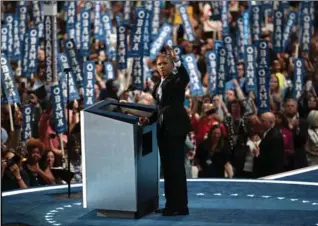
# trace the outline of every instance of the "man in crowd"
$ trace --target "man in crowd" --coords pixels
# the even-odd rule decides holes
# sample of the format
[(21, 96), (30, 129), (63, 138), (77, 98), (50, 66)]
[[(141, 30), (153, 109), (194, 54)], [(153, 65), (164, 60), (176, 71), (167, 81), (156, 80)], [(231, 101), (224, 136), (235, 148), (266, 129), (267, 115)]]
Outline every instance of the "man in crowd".
[(255, 154), (256, 159), (254, 161), (254, 170), (257, 177), (263, 177), (283, 172), (284, 150), (284, 140), (282, 135), (279, 129), (275, 127), (275, 115), (270, 112), (266, 112), (261, 115), (261, 119), (263, 128), (263, 135), (262, 140), (259, 146), (259, 153)]

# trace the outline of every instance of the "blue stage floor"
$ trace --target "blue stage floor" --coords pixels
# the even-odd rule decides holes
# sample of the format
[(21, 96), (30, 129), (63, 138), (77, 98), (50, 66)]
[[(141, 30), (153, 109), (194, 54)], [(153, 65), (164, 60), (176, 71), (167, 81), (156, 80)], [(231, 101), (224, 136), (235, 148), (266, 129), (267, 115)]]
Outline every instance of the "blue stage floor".
[[(128, 226), (132, 225), (145, 226), (173, 226), (177, 225), (194, 226), (235, 226), (247, 226), (251, 225), (266, 226), (311, 226), (318, 225), (318, 183), (311, 182), (317, 180), (317, 170), (274, 180), (193, 180), (188, 182), (190, 216), (166, 217), (156, 214), (151, 214), (139, 220), (119, 219), (115, 219), (100, 217), (96, 216), (96, 211), (82, 208), (82, 200), (74, 198), (67, 200), (58, 200), (51, 195), (54, 194), (59, 194), (68, 192), (66, 188), (25, 194), (18, 194), (7, 197), (8, 193), (3, 193), (2, 206), (2, 225), (9, 223), (19, 222), (35, 226), (38, 225), (44, 226), (49, 225), (56, 226), (65, 225), (78, 226), (109, 225)], [(75, 195), (81, 192), (81, 187), (71, 188)], [(160, 201), (161, 206), (164, 205), (164, 198), (162, 195)], [(163, 191), (162, 188), (163, 183), (161, 183), (161, 195)]]

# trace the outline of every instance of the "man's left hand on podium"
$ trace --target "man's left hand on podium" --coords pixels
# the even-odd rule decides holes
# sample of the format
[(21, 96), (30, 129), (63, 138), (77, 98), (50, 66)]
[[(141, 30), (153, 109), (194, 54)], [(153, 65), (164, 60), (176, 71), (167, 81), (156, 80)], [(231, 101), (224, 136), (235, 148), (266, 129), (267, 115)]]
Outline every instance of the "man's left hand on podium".
[(139, 123), (138, 124), (142, 126), (149, 124), (149, 119), (146, 117), (139, 117)]

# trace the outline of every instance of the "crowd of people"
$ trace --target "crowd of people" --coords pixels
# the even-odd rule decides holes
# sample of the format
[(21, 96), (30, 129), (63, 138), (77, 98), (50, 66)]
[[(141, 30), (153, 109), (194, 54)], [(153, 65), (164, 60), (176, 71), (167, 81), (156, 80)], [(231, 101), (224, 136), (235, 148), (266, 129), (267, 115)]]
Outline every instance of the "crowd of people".
[[(211, 3), (190, 1), (187, 8), (191, 23), (196, 36), (196, 41), (191, 42), (186, 39), (182, 23), (175, 4), (169, 1), (161, 1), (160, 24), (167, 23), (173, 24), (173, 44), (183, 46), (183, 54), (194, 53), (196, 57), (199, 76), (203, 86), (204, 96), (193, 96), (188, 85), (185, 95), (184, 106), (191, 121), (192, 130), (188, 135), (185, 144), (185, 161), (188, 178), (206, 177), (231, 178), (258, 178), (318, 164), (318, 33), (312, 33), (310, 53), (299, 56), (305, 61), (305, 73), (302, 93), (298, 99), (293, 98), (291, 85), (294, 74), (293, 60), (295, 55), (297, 29), (292, 33), (288, 48), (284, 52), (277, 54), (270, 48), (270, 112), (259, 114), (255, 99), (255, 93), (246, 91), (246, 65), (241, 61), (236, 61), (237, 78), (230, 81), (223, 95), (210, 96), (208, 91), (209, 79), (205, 53), (214, 48), (215, 40), (221, 40), (222, 21), (211, 19)], [(81, 161), (80, 112), (83, 108), (83, 92), (79, 90), (80, 98), (65, 105), (66, 118), (69, 131), (61, 135), (56, 133), (53, 117), (51, 96), (49, 90), (50, 84), (46, 82), (44, 41), (42, 38), (38, 51), (38, 71), (30, 78), (18, 74), (20, 67), (17, 61), (11, 61), (16, 86), (22, 102), (16, 105), (1, 103), (1, 123), (2, 189), (7, 190), (62, 183), (68, 181), (54, 173), (56, 169), (67, 167), (67, 159), (70, 159), (71, 171), (75, 172), (72, 182), (81, 182)], [(116, 69), (116, 60), (108, 57), (101, 42), (96, 43), (92, 37), (90, 61), (94, 61), (96, 71), (94, 88), (95, 102), (111, 98), (119, 101), (146, 104), (156, 104), (152, 94), (154, 86), (162, 80), (154, 62), (148, 58), (145, 59), (152, 75), (144, 79), (144, 90), (137, 90), (131, 87), (131, 77), (132, 59), (128, 59), (128, 70), (116, 70), (116, 75), (114, 79), (105, 80), (104, 62), (111, 62)], [(23, 117), (22, 108), (26, 103), (35, 106), (32, 121), (32, 137), (24, 142), (21, 136)], [(235, 33), (237, 29), (237, 19), (248, 7), (248, 2), (234, 2), (230, 3), (229, 22), (230, 32)], [(60, 51), (63, 51), (63, 40), (67, 39), (64, 2), (58, 2), (57, 25)], [(116, 34), (116, 15), (123, 15), (124, 2), (109, 2), (113, 23), (114, 34)], [(272, 43), (273, 21), (270, 15), (262, 27), (262, 38)], [(2, 15), (15, 12), (17, 2), (2, 2), (1, 9)], [(28, 1), (29, 25), (32, 26), (32, 5)], [(300, 2), (290, 2), (289, 10), (298, 9)], [(85, 1), (77, 1), (78, 10), (85, 6)], [(12, 113), (14, 126), (10, 126), (10, 112)], [(116, 35), (110, 42), (116, 47)], [(317, 21), (315, 17), (313, 28), (317, 31)], [(134, 2), (134, 6), (142, 5), (142, 1)], [(107, 3), (100, 10), (107, 10)]]

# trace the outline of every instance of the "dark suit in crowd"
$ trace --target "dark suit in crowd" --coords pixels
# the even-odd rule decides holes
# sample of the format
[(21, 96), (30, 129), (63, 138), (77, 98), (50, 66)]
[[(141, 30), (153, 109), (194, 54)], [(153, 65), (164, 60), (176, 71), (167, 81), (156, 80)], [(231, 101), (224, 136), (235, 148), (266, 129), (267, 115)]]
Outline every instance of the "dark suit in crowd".
[(298, 169), (300, 168), (307, 167), (308, 165), (307, 159), (305, 151), (305, 147), (308, 137), (308, 124), (306, 120), (304, 119), (299, 119), (299, 126), (297, 129), (293, 129), (292, 131), (293, 135), (295, 153), (294, 160), (294, 169)]
[(278, 128), (274, 127), (267, 132), (261, 142), (259, 146), (260, 152), (259, 156), (254, 159), (254, 171), (257, 177), (263, 177), (283, 172), (284, 160), (284, 140), (283, 136)]
[[(191, 130), (191, 124), (187, 113), (184, 107), (185, 93), (185, 89), (189, 81), (189, 77), (188, 73), (182, 64), (177, 68), (177, 72), (171, 72), (162, 82), (158, 82), (154, 87), (153, 96), (156, 101), (156, 111), (149, 119), (151, 123), (157, 121), (158, 134), (157, 135), (158, 143), (165, 182), (164, 191), (165, 189), (166, 208), (176, 212), (186, 208), (188, 203), (186, 177), (184, 159), (184, 147), (186, 136)], [(158, 93), (158, 89), (161, 89), (161, 97)]]

